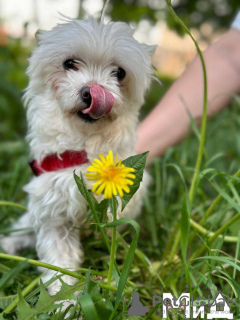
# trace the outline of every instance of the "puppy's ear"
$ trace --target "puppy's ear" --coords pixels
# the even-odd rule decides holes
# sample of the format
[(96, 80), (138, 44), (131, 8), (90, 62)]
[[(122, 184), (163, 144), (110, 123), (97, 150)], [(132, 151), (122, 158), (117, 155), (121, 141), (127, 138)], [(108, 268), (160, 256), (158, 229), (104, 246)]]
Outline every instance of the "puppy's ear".
[(42, 30), (41, 31), (40, 29), (36, 31), (35, 36), (37, 42), (37, 46), (39, 46), (43, 36), (46, 31)]
[(142, 44), (143, 50), (148, 53), (149, 56), (151, 56), (155, 53), (157, 46), (158, 45), (150, 45)]

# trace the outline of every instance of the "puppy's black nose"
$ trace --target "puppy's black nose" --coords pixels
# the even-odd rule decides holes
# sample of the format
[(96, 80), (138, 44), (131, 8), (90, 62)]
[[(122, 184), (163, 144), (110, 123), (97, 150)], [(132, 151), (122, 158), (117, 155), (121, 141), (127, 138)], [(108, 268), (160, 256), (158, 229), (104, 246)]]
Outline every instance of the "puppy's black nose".
[(92, 98), (90, 92), (90, 87), (83, 87), (80, 92), (81, 97), (83, 102), (85, 102), (86, 103), (88, 108), (90, 107), (92, 100)]

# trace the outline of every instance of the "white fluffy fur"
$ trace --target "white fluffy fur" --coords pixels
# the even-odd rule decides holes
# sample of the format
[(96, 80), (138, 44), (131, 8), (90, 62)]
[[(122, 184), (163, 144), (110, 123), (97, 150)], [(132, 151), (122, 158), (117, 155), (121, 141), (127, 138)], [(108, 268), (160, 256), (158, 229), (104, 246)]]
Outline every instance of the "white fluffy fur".
[[(125, 159), (135, 153), (134, 149), (139, 110), (144, 100), (145, 91), (150, 86), (151, 70), (151, 63), (150, 58), (154, 48), (138, 43), (133, 37), (133, 31), (127, 24), (120, 22), (115, 22), (105, 25), (92, 19), (81, 21), (73, 19), (67, 19), (66, 23), (60, 24), (50, 31), (42, 31), (37, 35), (38, 46), (34, 51), (30, 59), (30, 64), (27, 71), (30, 81), (25, 93), (24, 101), (27, 108), (28, 132), (27, 138), (33, 158), (40, 161), (46, 156), (55, 153), (60, 154), (67, 150), (86, 150), (90, 162), (101, 153), (106, 154), (110, 149), (121, 158)], [(83, 254), (77, 229), (84, 220), (87, 209), (86, 202), (79, 192), (73, 179), (73, 170), (85, 172), (89, 164), (85, 164), (80, 166), (43, 174), (38, 177), (33, 177), (24, 189), (29, 195), (28, 212), (12, 227), (17, 228), (34, 227), (35, 233), (23, 233), (13, 234), (1, 240), (2, 247), (8, 252), (15, 253), (22, 248), (36, 245), (39, 260), (65, 268), (78, 268), (82, 261)], [(81, 88), (92, 83), (100, 84), (115, 97), (115, 101), (111, 113), (105, 118), (100, 119), (93, 123), (87, 123), (78, 117), (75, 111)], [(124, 211), (117, 216), (135, 218), (139, 213), (148, 178), (145, 173), (144, 181), (139, 190)], [(79, 71), (70, 70), (66, 71), (63, 67), (63, 62), (71, 58), (79, 61)], [(120, 83), (110, 73), (120, 65), (126, 72), (126, 78)], [(53, 294), (60, 289), (60, 282), (55, 281), (49, 288), (49, 292)], [(54, 272), (44, 270), (43, 280), (46, 281), (53, 276)], [(69, 277), (63, 277), (63, 281), (73, 284), (76, 279)]]

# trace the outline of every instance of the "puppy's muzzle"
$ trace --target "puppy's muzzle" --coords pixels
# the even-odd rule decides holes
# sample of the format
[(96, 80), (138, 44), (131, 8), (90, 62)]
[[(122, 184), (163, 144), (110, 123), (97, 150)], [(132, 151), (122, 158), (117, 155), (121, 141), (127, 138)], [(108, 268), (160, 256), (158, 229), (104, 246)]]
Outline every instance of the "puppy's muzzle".
[(105, 90), (103, 86), (98, 84), (93, 84), (95, 85), (83, 87), (80, 92), (80, 96), (86, 107), (79, 112), (81, 112), (86, 115), (88, 115), (93, 119), (98, 119), (102, 117), (105, 117), (110, 113), (114, 103), (114, 99), (113, 95), (106, 90)]

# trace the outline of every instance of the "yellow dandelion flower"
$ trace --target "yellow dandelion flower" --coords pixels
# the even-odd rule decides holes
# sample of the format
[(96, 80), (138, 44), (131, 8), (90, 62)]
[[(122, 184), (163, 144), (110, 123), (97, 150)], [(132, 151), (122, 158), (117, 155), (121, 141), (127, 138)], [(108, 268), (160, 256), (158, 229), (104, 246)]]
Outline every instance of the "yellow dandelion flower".
[(111, 199), (113, 195), (119, 194), (120, 198), (124, 195), (123, 191), (129, 194), (130, 190), (129, 185), (133, 185), (133, 180), (136, 176), (132, 173), (135, 171), (134, 168), (130, 168), (122, 164), (122, 160), (118, 161), (117, 155), (114, 161), (112, 150), (111, 149), (106, 157), (99, 153), (100, 160), (95, 158), (91, 165), (88, 168), (89, 173), (86, 173), (87, 180), (97, 181), (92, 188), (92, 192), (95, 192), (97, 196), (104, 192), (104, 199)]

